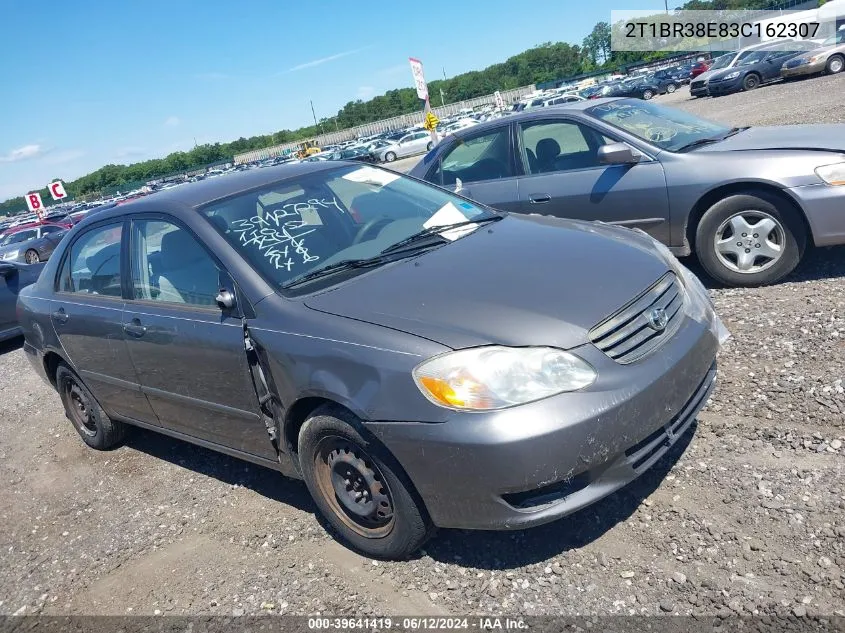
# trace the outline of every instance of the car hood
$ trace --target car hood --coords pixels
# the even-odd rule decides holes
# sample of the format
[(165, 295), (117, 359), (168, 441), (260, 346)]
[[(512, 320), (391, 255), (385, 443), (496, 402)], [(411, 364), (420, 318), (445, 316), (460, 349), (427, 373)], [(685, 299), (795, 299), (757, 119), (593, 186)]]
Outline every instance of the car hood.
[(12, 244), (5, 246), (0, 247), (0, 259), (2, 259), (2, 256), (8, 253), (18, 250), (25, 250), (30, 241), (25, 242)]
[(698, 148), (696, 152), (739, 151), (746, 150), (809, 150), (845, 152), (845, 124), (820, 124), (818, 125), (798, 125), (751, 127), (720, 142)]
[(598, 223), (577, 222), (538, 216), (508, 216), (497, 223), (485, 225), (457, 241), (363, 275), (305, 300), (311, 309), (368, 322), (417, 335), (456, 349), (487, 344), (520, 345), (548, 345), (566, 349), (588, 342), (587, 331), (635, 298), (669, 269), (663, 258), (656, 254), (652, 239), (636, 232)]

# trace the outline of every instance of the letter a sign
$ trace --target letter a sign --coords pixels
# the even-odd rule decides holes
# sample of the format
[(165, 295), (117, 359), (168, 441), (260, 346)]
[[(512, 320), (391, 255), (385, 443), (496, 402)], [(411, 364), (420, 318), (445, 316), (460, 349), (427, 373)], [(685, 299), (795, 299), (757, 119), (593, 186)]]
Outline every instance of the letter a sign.
[(37, 192), (26, 194), (26, 201), (28, 209), (32, 212), (36, 213), (40, 218), (43, 214), (43, 205), (40, 194)]
[(56, 181), (48, 185), (48, 189), (52, 197), (55, 201), (59, 201), (65, 198), (67, 195), (61, 181)]

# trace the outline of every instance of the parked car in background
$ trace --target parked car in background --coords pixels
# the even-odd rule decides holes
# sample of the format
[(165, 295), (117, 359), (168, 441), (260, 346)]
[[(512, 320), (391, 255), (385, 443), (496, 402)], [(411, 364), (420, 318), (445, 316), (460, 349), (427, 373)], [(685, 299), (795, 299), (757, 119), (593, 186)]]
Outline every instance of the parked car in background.
[(375, 162), (376, 160), (375, 156), (365, 147), (355, 147), (331, 153), (328, 158), (330, 160), (339, 160), (365, 162)]
[(397, 142), (378, 151), (377, 156), (378, 160), (382, 162), (391, 162), (398, 159), (422, 153), (429, 150), (433, 147), (433, 142), (431, 139), (431, 134), (425, 130), (421, 130), (402, 136)]
[(708, 96), (708, 86), (709, 78), (717, 74), (726, 69), (733, 68), (743, 60), (759, 51), (779, 47), (794, 45), (794, 41), (790, 40), (785, 40), (780, 42), (765, 42), (749, 46), (739, 50), (721, 56), (716, 58), (711, 65), (709, 70), (701, 74), (691, 81), (690, 86), (690, 95), (694, 97)]
[(68, 229), (60, 225), (44, 224), (34, 227), (17, 229), (6, 233), (0, 240), (0, 261), (15, 261), (33, 264), (47, 260), (66, 233)]
[(707, 81), (707, 89), (710, 96), (716, 97), (742, 91), (749, 91), (755, 89), (761, 85), (781, 79), (781, 68), (786, 61), (802, 54), (794, 49), (794, 44), (782, 44), (767, 48), (755, 50), (737, 60), (735, 64), (723, 70), (711, 73)]
[(711, 67), (712, 60), (703, 60), (695, 63), (691, 68), (689, 74), (689, 80), (694, 79), (705, 72), (707, 72)]
[(453, 189), (460, 185), (462, 194), (501, 210), (616, 223), (642, 229), (671, 248), (678, 255), (695, 254), (708, 274), (726, 285), (753, 286), (776, 282), (795, 269), (809, 243), (819, 246), (845, 244), (845, 125), (798, 125), (751, 128), (731, 128), (676, 109), (634, 99), (605, 99), (571, 104), (534, 113), (515, 114), (502, 121), (483, 124), (444, 140), (409, 172), (414, 176)]
[(822, 42), (819, 48), (811, 50), (787, 60), (780, 69), (781, 76), (785, 79), (822, 73), (836, 74), (845, 70), (845, 30), (840, 30)]
[(674, 93), (683, 83), (670, 74), (656, 74), (647, 75), (642, 79), (645, 83), (657, 86), (659, 94)]
[[(662, 246), (641, 232), (601, 224), (500, 214), (466, 199), (386, 169), (330, 163), (288, 165), (197, 183), (118, 207), (76, 227), (36, 283), (20, 292), (19, 313), (26, 338), (24, 350), (34, 369), (57, 391), (69, 420), (88, 447), (107, 450), (122, 441), (128, 426), (140, 426), (232, 455), (302, 479), (336, 537), (369, 556), (403, 559), (418, 550), (437, 526), (467, 529), (514, 529), (554, 521), (615, 492), (650, 468), (689, 430), (715, 384), (718, 347), (727, 335), (702, 284)], [(281, 255), (284, 240), (298, 245)]]
[(17, 301), (20, 290), (36, 281), (43, 267), (43, 264), (27, 265), (9, 261), (0, 261), (0, 341), (5, 341), (21, 335), (22, 331), (17, 321), (16, 308)]
[(640, 76), (609, 85), (601, 93), (601, 97), (634, 97), (645, 100), (649, 100), (657, 95), (666, 93), (666, 88), (660, 86), (652, 80), (649, 76)]

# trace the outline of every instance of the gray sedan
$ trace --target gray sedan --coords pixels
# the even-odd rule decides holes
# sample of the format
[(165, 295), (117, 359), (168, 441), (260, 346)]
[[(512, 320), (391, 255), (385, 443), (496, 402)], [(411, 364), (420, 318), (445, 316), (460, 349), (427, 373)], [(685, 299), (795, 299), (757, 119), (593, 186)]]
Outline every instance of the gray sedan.
[(418, 549), (436, 526), (484, 529), (512, 529), (553, 521), (618, 490), (653, 465), (692, 425), (715, 382), (715, 355), (726, 334), (701, 283), (661, 245), (641, 232), (591, 223), (504, 215), (439, 188), (373, 166), (330, 161), (253, 170), (184, 186), (100, 213), (76, 226), (46, 265), (38, 283), (23, 290), (19, 303), (26, 353), (36, 371), (57, 389), (71, 422), (87, 445), (102, 450), (118, 444), (129, 425), (144, 427), (233, 455), (304, 480), (320, 511), (348, 544), (372, 556), (403, 557)]
[(804, 125), (734, 129), (669, 107), (630, 99), (605, 99), (565, 105), (542, 112), (515, 115), (506, 120), (482, 124), (443, 141), (412, 170), (410, 174), (448, 188), (460, 188), (462, 194), (505, 211), (599, 221), (640, 228), (670, 247), (679, 256), (694, 253), (709, 274), (726, 285), (753, 286), (776, 282), (795, 269), (809, 243), (820, 247), (845, 243), (845, 125)]
[(21, 289), (33, 283), (37, 280), (43, 266), (39, 264), (31, 266), (7, 262), (0, 262), (0, 342), (23, 334), (17, 321), (16, 310), (16, 305), (19, 293)]
[(0, 240), (0, 261), (15, 261), (33, 264), (48, 260), (53, 251), (67, 232), (67, 228), (57, 225), (46, 224), (27, 228), (5, 234)]

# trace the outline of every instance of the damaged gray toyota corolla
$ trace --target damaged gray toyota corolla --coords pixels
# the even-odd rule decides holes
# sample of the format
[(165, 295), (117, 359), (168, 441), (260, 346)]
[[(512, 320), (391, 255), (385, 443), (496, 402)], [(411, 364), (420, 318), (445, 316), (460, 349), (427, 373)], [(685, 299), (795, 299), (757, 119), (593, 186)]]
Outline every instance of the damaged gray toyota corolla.
[(501, 214), (431, 185), (378, 168), (340, 163), (308, 163), (244, 172), (172, 189), (85, 219), (67, 235), (35, 284), (21, 292), (18, 309), (32, 366), (59, 392), (68, 417), (86, 444), (102, 450), (118, 444), (129, 425), (142, 426), (303, 478), (319, 509), (349, 545), (372, 556), (400, 558), (417, 550), (436, 526), (482, 529), (520, 528), (555, 520), (614, 492), (650, 467), (690, 426), (714, 385), (717, 347), (727, 336), (702, 285), (665, 248), (643, 233), (600, 224)]

